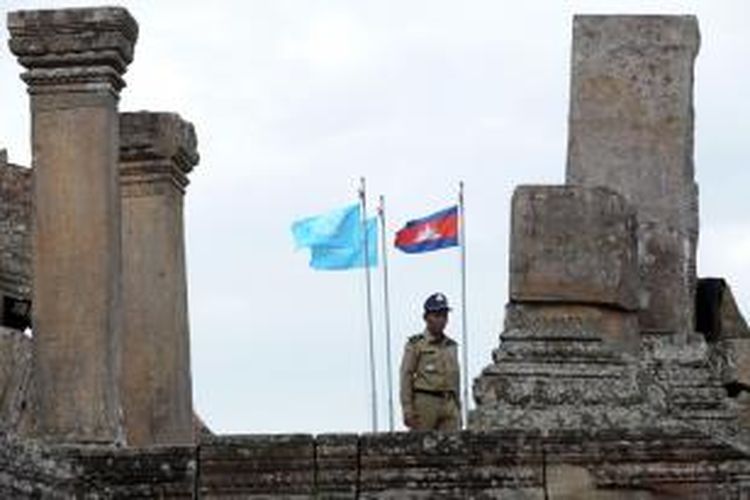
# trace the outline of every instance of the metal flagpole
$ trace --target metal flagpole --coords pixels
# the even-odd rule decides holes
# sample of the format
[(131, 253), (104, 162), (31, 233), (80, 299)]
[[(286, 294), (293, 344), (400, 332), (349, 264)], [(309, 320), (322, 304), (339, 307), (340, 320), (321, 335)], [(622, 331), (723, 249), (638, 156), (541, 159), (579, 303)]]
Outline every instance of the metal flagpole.
[(466, 274), (466, 244), (465, 221), (464, 186), (463, 180), (459, 184), (459, 219), (460, 241), (461, 287), (462, 313), (462, 341), (463, 387), (463, 417), (464, 425), (468, 425), (469, 394), (468, 357), (468, 346), (467, 307)]
[(391, 326), (388, 269), (386, 231), (385, 197), (380, 195), (378, 213), (380, 218), (381, 230), (381, 250), (383, 266), (383, 293), (385, 322), (386, 344), (387, 379), (388, 399), (389, 421), (389, 431), (394, 432), (394, 414), (393, 391), (392, 355), (391, 344)]
[(372, 308), (371, 273), (370, 268), (369, 247), (367, 226), (366, 195), (366, 181), (363, 176), (360, 180), (360, 187), (359, 194), (361, 206), (361, 222), (363, 235), (364, 251), (364, 263), (366, 283), (367, 316), (368, 326), (369, 355), (371, 394), (371, 418), (373, 432), (378, 432), (377, 401), (376, 374), (374, 348), (373, 313)]

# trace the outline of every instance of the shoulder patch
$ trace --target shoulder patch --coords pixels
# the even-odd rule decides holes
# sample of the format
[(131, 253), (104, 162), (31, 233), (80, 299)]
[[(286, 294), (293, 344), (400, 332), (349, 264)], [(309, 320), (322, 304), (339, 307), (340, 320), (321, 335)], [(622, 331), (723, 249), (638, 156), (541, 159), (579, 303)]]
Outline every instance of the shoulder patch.
[(410, 336), (408, 339), (408, 343), (413, 344), (417, 343), (418, 342), (422, 339), (422, 334), (417, 334)]
[(446, 345), (450, 346), (454, 346), (459, 344), (454, 340), (449, 337), (446, 337)]

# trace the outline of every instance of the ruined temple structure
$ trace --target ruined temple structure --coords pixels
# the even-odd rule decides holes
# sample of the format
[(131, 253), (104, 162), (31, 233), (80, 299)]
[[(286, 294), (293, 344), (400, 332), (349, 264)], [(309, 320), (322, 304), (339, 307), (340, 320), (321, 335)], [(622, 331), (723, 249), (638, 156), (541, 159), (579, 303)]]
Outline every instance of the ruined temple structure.
[(725, 279), (697, 277), (698, 195), (693, 166), (693, 66), (699, 50), (698, 22), (692, 16), (577, 16), (574, 21), (566, 185), (517, 187), (512, 199), (509, 300), (499, 346), (473, 386), (476, 405), (465, 431), (454, 433), (388, 433), (355, 435), (214, 435), (196, 429), (192, 403), (182, 205), (190, 173), (199, 161), (195, 128), (174, 112), (119, 112), (118, 100), (139, 32), (135, 20), (123, 8), (90, 8), (8, 13), (9, 47), (22, 67), (31, 102), (33, 162), (27, 167), (9, 164), (4, 151), (0, 155), (0, 498), (111, 498), (546, 499), (750, 499), (750, 332)]

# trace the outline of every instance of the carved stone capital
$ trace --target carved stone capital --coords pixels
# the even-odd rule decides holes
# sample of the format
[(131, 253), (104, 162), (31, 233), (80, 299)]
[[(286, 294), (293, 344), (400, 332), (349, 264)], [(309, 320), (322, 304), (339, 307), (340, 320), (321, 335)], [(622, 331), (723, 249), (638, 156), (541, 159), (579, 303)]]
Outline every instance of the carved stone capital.
[(129, 112), (120, 114), (120, 166), (121, 180), (124, 185), (141, 184), (151, 184), (166, 180), (170, 181), (179, 189), (184, 189), (188, 183), (187, 176), (198, 162), (197, 139), (194, 126), (174, 113), (148, 112)]
[(107, 91), (117, 94), (125, 84), (122, 76), (133, 57), (133, 52), (138, 33), (138, 25), (126, 9), (117, 7), (100, 8), (82, 8), (51, 10), (17, 11), (8, 14), (7, 24), (11, 35), (9, 46), (12, 52), (18, 57), (19, 63), (28, 70), (21, 77), (29, 86), (30, 94)]

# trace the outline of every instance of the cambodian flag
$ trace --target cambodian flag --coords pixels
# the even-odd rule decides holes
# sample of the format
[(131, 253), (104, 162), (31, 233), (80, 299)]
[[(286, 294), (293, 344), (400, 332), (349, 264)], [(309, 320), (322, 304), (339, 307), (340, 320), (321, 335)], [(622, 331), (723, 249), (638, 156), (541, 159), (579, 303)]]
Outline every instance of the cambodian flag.
[(410, 221), (396, 234), (395, 247), (407, 253), (419, 253), (428, 252), (444, 248), (458, 246), (459, 242), (458, 231), (459, 225), (458, 206), (453, 206), (420, 219)]

